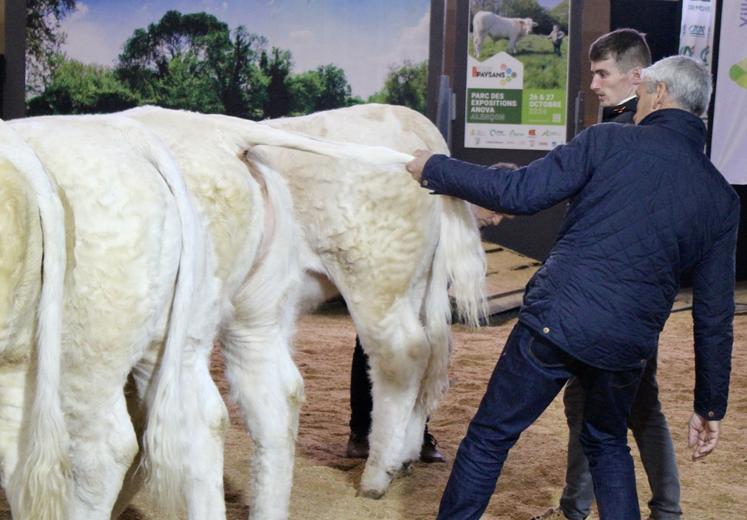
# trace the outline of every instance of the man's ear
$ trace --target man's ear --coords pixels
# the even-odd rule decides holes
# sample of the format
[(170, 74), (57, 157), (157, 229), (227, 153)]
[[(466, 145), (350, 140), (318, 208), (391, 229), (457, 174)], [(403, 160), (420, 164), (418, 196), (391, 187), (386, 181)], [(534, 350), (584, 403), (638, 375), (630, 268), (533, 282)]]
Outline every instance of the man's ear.
[(631, 76), (631, 80), (632, 84), (636, 86), (640, 84), (641, 82), (641, 74), (642, 68), (639, 66), (633, 68), (630, 72)]
[(656, 86), (655, 96), (653, 104), (653, 108), (656, 109), (662, 108), (665, 104), (669, 96), (665, 83), (659, 82)]

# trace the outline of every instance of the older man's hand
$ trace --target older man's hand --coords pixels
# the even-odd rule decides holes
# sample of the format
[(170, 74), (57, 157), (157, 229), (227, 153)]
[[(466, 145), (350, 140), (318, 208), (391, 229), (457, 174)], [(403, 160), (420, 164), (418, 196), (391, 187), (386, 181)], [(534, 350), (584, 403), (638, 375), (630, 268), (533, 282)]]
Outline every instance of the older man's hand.
[(688, 425), (688, 446), (694, 449), (692, 456), (692, 460), (694, 461), (704, 457), (712, 452), (718, 443), (720, 431), (720, 421), (709, 421), (697, 414), (693, 412)]
[(414, 153), (415, 159), (406, 164), (406, 168), (413, 178), (413, 179), (419, 183), (421, 179), (423, 170), (426, 163), (434, 153), (427, 150), (416, 150)]

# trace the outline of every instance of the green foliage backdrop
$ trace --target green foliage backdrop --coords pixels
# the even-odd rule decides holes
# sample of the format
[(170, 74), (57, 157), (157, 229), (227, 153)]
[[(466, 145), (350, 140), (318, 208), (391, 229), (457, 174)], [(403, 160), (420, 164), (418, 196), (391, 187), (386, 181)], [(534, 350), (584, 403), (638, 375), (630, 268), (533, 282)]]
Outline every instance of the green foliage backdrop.
[[(158, 21), (136, 30), (124, 44), (115, 67), (89, 66), (69, 59), (59, 52), (64, 38), (58, 21), (75, 9), (75, 0), (29, 0), (29, 9), (36, 13), (30, 20), (44, 19), (46, 25), (27, 26), (27, 37), (33, 41), (34, 56), (42, 73), (37, 74), (36, 88), (31, 90), (27, 105), (29, 115), (112, 112), (143, 104), (155, 104), (166, 107), (225, 114), (252, 119), (298, 115), (366, 102), (352, 95), (344, 70), (333, 64), (323, 65), (294, 75), (291, 51), (272, 47), (269, 51), (266, 37), (248, 32), (242, 25), (231, 31), (227, 24), (207, 12), (185, 14), (170, 10)], [(425, 111), (427, 87), (427, 62), (415, 64), (407, 62), (392, 66), (382, 89), (367, 101), (406, 105), (421, 112)]]

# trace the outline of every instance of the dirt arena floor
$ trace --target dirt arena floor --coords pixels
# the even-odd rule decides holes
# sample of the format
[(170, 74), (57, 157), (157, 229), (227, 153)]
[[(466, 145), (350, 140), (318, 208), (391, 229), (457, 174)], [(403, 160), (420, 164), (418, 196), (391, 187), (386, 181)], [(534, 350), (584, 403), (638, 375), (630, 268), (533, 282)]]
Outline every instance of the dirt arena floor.
[[(306, 399), (301, 418), (290, 516), (291, 520), (404, 519), (433, 519), (451, 464), (429, 465), (417, 463), (411, 476), (394, 481), (386, 497), (377, 501), (356, 497), (356, 488), (364, 463), (344, 458), (347, 436), (349, 371), (355, 334), (349, 317), (342, 306), (300, 319), (296, 342), (296, 359), (305, 379)], [(672, 429), (682, 481), (682, 503), (686, 519), (737, 520), (747, 518), (747, 344), (747, 315), (735, 317), (735, 342), (730, 403), (718, 450), (702, 462), (692, 463), (686, 443), (686, 422), (691, 411), (693, 381), (692, 322), (689, 311), (673, 313), (661, 337), (659, 377), (664, 408)], [(484, 519), (526, 519), (556, 504), (564, 477), (567, 434), (560, 397), (524, 435), (511, 453)], [(450, 462), (478, 404), (496, 360), (515, 321), (514, 316), (499, 324), (474, 331), (456, 325), (450, 391), (431, 420), (431, 428)], [(236, 407), (231, 407), (232, 421), (227, 440), (225, 477), (228, 519), (246, 519), (248, 514), (249, 460), (252, 446), (239, 422)], [(127, 520), (158, 520), (145, 493), (141, 493), (121, 517)], [(634, 448), (642, 511), (646, 512), (647, 484)], [(220, 357), (214, 356), (214, 374), (222, 385)], [(0, 518), (10, 518), (4, 496), (0, 504)]]

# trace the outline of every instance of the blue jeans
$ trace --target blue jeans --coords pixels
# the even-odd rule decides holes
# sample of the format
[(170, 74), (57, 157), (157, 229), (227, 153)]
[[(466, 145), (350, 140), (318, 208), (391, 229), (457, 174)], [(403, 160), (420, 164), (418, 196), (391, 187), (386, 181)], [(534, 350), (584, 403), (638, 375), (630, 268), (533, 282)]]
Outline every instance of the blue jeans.
[[(653, 520), (677, 520), (681, 518), (679, 478), (671, 436), (658, 396), (658, 385), (656, 380), (657, 360), (655, 352), (645, 368), (628, 420), (628, 426), (633, 432), (653, 496), (648, 504)], [(590, 514), (594, 496), (592, 478), (579, 439), (579, 435), (582, 427), (585, 396), (581, 383), (573, 377), (567, 384), (564, 394), (565, 412), (569, 427), (568, 458), (565, 486), (560, 501), (560, 507), (566, 517), (572, 520), (583, 520)]]
[(633, 463), (627, 443), (627, 419), (643, 369), (611, 371), (594, 368), (579, 361), (544, 339), (537, 333), (519, 322), (515, 327), (497, 363), (481, 403), (459, 448), (440, 506), (438, 518), (442, 520), (478, 519), (487, 507), (508, 452), (518, 439), (520, 434), (537, 419), (573, 375), (579, 379), (589, 397), (586, 402), (580, 439), (584, 452), (588, 458), (601, 518), (605, 520), (640, 520)]

